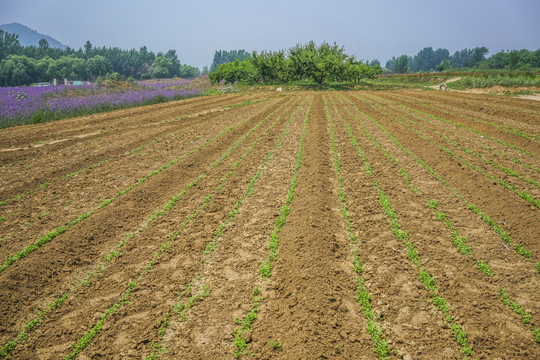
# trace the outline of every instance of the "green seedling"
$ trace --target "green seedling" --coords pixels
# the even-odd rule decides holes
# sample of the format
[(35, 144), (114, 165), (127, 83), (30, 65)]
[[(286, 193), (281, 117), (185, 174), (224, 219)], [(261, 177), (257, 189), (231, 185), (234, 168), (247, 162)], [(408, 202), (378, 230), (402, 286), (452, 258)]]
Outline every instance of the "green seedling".
[(486, 276), (491, 277), (494, 275), (491, 273), (489, 268), (487, 264), (484, 262), (480, 260), (478, 260), (476, 261), (477, 265), (477, 269), (485, 274)]

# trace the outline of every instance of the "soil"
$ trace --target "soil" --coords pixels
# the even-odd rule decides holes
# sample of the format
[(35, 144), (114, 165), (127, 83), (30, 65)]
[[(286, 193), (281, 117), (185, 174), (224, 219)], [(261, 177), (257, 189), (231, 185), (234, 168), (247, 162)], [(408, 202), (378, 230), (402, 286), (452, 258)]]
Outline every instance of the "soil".
[[(465, 356), (450, 326), (460, 326), (475, 359), (540, 358), (540, 345), (532, 335), (540, 326), (540, 275), (534, 265), (540, 261), (540, 215), (538, 207), (518, 195), (522, 192), (540, 201), (540, 104), (530, 100), (467, 93), (403, 90), (395, 91), (264, 93), (209, 96), (0, 131), (0, 256), (5, 265), (0, 272), (0, 358), (27, 359), (77, 358), (82, 359), (230, 359), (236, 357), (259, 359), (377, 359), (366, 315), (381, 332), (390, 359), (455, 359)], [(279, 243), (269, 279), (260, 276), (259, 267), (267, 260), (269, 240), (289, 192), (299, 153), (301, 160), (287, 217), (278, 233)], [(395, 237), (390, 220), (381, 207), (378, 188), (385, 193), (409, 242), (414, 243), (421, 268), (409, 260), (405, 244)], [(354, 272), (352, 246), (344, 219), (328, 121), (331, 120), (346, 209), (363, 271)], [(427, 204), (427, 200), (436, 200), (438, 209), (472, 250), (463, 256), (453, 244), (452, 233)], [(448, 314), (438, 310), (419, 276), (422, 270), (436, 281), (436, 295), (446, 301)], [(372, 314), (367, 316), (358, 301), (358, 275), (369, 295)], [(531, 318), (527, 322), (500, 299), (500, 289)], [(246, 346), (239, 351), (234, 336), (249, 313), (256, 315), (240, 335)], [(518, 254), (512, 247), (519, 243), (531, 254), (529, 259)], [(488, 264), (492, 277), (478, 270), (478, 260)], [(496, 231), (504, 230), (513, 241), (505, 243)], [(369, 174), (351, 136), (371, 167)], [(469, 209), (472, 205), (484, 214), (484, 219)], [(12, 257), (27, 247), (25, 256)]]

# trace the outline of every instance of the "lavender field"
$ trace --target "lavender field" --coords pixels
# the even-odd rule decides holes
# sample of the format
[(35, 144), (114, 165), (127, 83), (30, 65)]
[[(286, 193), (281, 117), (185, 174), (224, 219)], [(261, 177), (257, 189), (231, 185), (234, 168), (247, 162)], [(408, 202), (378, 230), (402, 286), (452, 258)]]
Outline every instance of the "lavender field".
[(0, 87), (0, 128), (4, 128), (21, 125), (44, 122), (105, 111), (176, 100), (201, 95), (201, 91), (195, 88), (191, 88), (189, 80), (179, 79), (170, 79), (165, 81), (147, 81), (131, 84), (125, 83), (120, 86), (102, 86), (89, 83), (83, 85), (34, 87), (30, 86), (20, 87)]

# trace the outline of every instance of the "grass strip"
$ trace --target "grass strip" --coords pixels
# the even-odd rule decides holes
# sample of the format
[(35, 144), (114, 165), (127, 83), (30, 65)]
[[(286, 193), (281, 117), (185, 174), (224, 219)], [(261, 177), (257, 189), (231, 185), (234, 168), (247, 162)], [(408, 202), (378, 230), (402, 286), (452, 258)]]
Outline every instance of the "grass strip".
[[(528, 133), (522, 130), (511, 127), (511, 126), (499, 124), (491, 121), (480, 119), (470, 115), (471, 116), (466, 116), (472, 121), (480, 123), (489, 125), (495, 128), (499, 129), (504, 132), (515, 135), (534, 142), (540, 142), (540, 139), (538, 139), (538, 135)], [(457, 114), (448, 110), (444, 111), (449, 115), (457, 116)]]
[(472, 350), (467, 341), (467, 335), (458, 322), (453, 320), (450, 314), (451, 311), (446, 302), (438, 293), (437, 285), (435, 280), (425, 269), (421, 264), (414, 243), (409, 242), (407, 231), (402, 229), (397, 215), (393, 209), (387, 196), (383, 190), (378, 185), (374, 180), (373, 185), (379, 196), (379, 203), (383, 211), (390, 221), (393, 233), (396, 238), (405, 245), (407, 252), (407, 256), (412, 263), (417, 267), (419, 280), (428, 292), (431, 299), (436, 308), (444, 315), (445, 320), (449, 323), (454, 336), (455, 341), (461, 346), (461, 354), (472, 356)]
[[(11, 198), (0, 201), (0, 207), (7, 204), (18, 200), (26, 196), (30, 195), (34, 193), (42, 190), (46, 187), (51, 186), (50, 182), (46, 182), (39, 185), (34, 189), (26, 191)], [(155, 139), (145, 144), (139, 146), (128, 151), (131, 154), (137, 152), (150, 145), (176, 134), (179, 134), (191, 128), (197, 127), (202, 125), (210, 120), (203, 121), (204, 122), (187, 127), (176, 132), (167, 134), (157, 140)], [(64, 180), (71, 177), (77, 176), (83, 172), (105, 164), (109, 162), (115, 158), (120, 156), (114, 156), (109, 158), (90, 165), (81, 169), (61, 176), (59, 180)], [(217, 119), (225, 115), (221, 114), (215, 118)]]
[[(528, 178), (520, 174), (513, 170), (500, 165), (494, 161), (486, 158), (483, 154), (473, 151), (451, 140), (446, 136), (442, 134), (436, 133), (425, 126), (401, 115), (396, 113), (393, 114), (408, 122), (416, 125), (428, 132), (434, 133), (446, 141), (453, 146), (466, 153), (480, 159), (485, 163), (503, 172), (508, 175), (515, 177), (536, 187), (540, 189), (540, 183), (534, 180)], [(411, 114), (412, 117), (420, 121), (430, 123), (424, 119), (417, 115)], [(416, 133), (420, 136), (428, 141), (433, 142), (423, 135)], [(391, 113), (379, 105), (378, 107), (389, 114)], [(530, 165), (528, 168), (531, 169)], [(400, 121), (394, 118), (396, 120), (400, 122)], [(404, 126), (408, 125), (403, 124)]]
[[(452, 243), (454, 244), (459, 252), (464, 255), (468, 255), (472, 253), (471, 248), (465, 245), (466, 239), (459, 236), (457, 229), (454, 226), (447, 218), (446, 214), (440, 212), (437, 208), (438, 203), (434, 200), (426, 199), (427, 207), (433, 210), (436, 219), (444, 223), (451, 232)], [(483, 260), (475, 260), (477, 270), (483, 272), (486, 276), (491, 277), (493, 276), (489, 267)], [(417, 263), (417, 256), (415, 259), (414, 251), (409, 248), (408, 251), (408, 255), (413, 262)], [(437, 302), (444, 311), (446, 305), (437, 297)], [(520, 309), (519, 305), (514, 302), (509, 305)], [(540, 268), (540, 263), (538, 263), (538, 267)], [(508, 299), (506, 303), (510, 303)], [(532, 331), (534, 336), (534, 332), (536, 329)]]
[(496, 139), (486, 134), (468, 127), (458, 122), (453, 122), (437, 116), (427, 113), (421, 111), (413, 108), (408, 107), (402, 104), (397, 105), (401, 107), (429, 117), (436, 120), (449, 124), (453, 126), (461, 128), (492, 141), (500, 144), (509, 148), (516, 150), (521, 153), (534, 157), (534, 158), (538, 158), (538, 156), (519, 147), (515, 145), (506, 142), (502, 140)]
[(261, 277), (266, 278), (271, 277), (271, 262), (277, 259), (279, 240), (278, 234), (285, 223), (286, 218), (290, 211), (290, 205), (292, 202), (297, 181), (298, 171), (301, 166), (304, 140), (305, 137), (307, 120), (312, 103), (310, 104), (304, 119), (304, 126), (297, 152), (296, 160), (293, 173), (285, 202), (285, 204), (281, 207), (279, 215), (275, 222), (274, 227), (269, 239), (268, 248), (269, 252), (267, 258), (264, 263), (260, 266), (259, 270)]
[(506, 294), (506, 293), (502, 287), (500, 287), (499, 290), (498, 294), (499, 298), (503, 303), (511, 308), (516, 314), (521, 315), (522, 319), (523, 324), (529, 324), (530, 322), (531, 315), (523, 310), (520, 305), (510, 300), (508, 294)]
[[(386, 194), (378, 185), (376, 181), (372, 181), (372, 185), (377, 192), (379, 197), (379, 204), (390, 223), (394, 237), (402, 243), (406, 249), (407, 258), (417, 267), (419, 280), (428, 292), (431, 299), (436, 308), (443, 314), (445, 319), (450, 325), (455, 340), (461, 347), (460, 351), (465, 355), (472, 355), (472, 349), (467, 343), (467, 335), (458, 322), (453, 320), (450, 314), (450, 310), (445, 300), (438, 293), (437, 285), (435, 280), (425, 269), (421, 264), (416, 248), (415, 244), (409, 241), (407, 231), (401, 228), (398, 216), (393, 209), (389, 200)], [(363, 301), (366, 302), (365, 298)]]
[[(529, 194), (525, 192), (516, 190), (516, 187), (492, 175), (485, 170), (471, 163), (465, 159), (457, 155), (449, 149), (441, 145), (439, 145), (416, 130), (405, 124), (394, 116), (393, 119), (412, 131), (423, 139), (429, 142), (458, 161), (466, 165), (475, 171), (485, 176), (491, 180), (499, 184), (508, 190), (516, 194), (516, 195), (532, 204), (538, 208), (540, 208), (540, 201), (535, 199)], [(478, 154), (480, 158), (489, 164), (494, 164), (495, 167), (510, 175), (510, 173), (519, 178), (534, 185), (538, 185), (538, 183), (523, 177), (509, 169), (501, 167), (500, 165), (494, 163), (489, 160), (485, 159), (482, 155)]]

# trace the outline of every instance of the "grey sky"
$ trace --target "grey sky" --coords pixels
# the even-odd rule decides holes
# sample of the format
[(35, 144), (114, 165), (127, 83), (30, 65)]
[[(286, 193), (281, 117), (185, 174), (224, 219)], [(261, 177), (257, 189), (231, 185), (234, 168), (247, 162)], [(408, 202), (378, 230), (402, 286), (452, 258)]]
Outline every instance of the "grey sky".
[(382, 0), (360, 1), (336, 0), (278, 0), (266, 1), (230, 0), (226, 1), (140, 0), (0, 0), (0, 24), (18, 22), (52, 37), (77, 50), (89, 39), (94, 46), (120, 47), (124, 49), (139, 48), (144, 45), (154, 52), (176, 49), (181, 62), (200, 67), (210, 64), (215, 50), (243, 49), (251, 51), (286, 49), (309, 40), (335, 42), (345, 47), (346, 52), (364, 60), (379, 59), (383, 66), (389, 58), (403, 54), (414, 55), (424, 47), (445, 48), (452, 54), (459, 49), (486, 46), (491, 54), (508, 49), (524, 49), (535, 50), (540, 48), (540, 0), (534, 0)]

